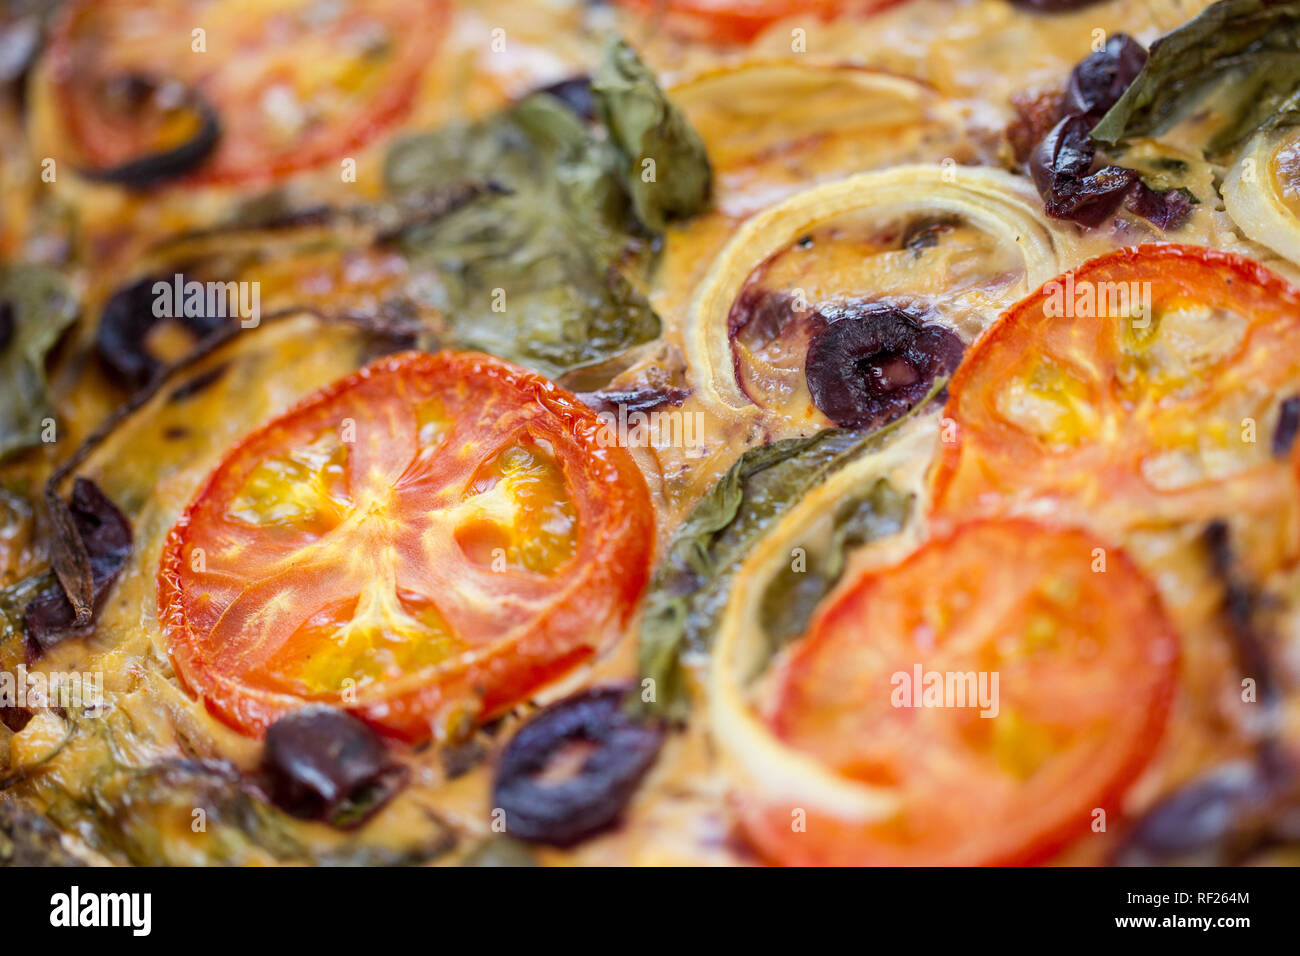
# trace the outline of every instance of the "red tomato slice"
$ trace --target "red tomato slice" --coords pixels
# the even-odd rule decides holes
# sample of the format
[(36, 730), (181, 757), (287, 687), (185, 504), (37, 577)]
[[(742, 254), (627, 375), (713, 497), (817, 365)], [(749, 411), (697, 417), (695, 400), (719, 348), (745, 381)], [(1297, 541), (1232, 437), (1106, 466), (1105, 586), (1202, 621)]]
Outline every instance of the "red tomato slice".
[[(1104, 518), (1108, 527), (1199, 519), (1239, 509), (1275, 509), (1296, 498), (1290, 449), (1272, 449), (1284, 400), (1300, 392), (1300, 291), (1250, 259), (1197, 247), (1159, 243), (1106, 254), (1049, 283), (1008, 310), (967, 355), (950, 384), (946, 415), (955, 423), (954, 440), (943, 445), (933, 484), (935, 509), (948, 514), (1025, 509), (1045, 501), (1080, 518)], [(1151, 317), (1132, 316), (1123, 298), (1150, 299)]]
[(903, 0), (778, 0), (617, 0), (620, 4), (645, 17), (662, 16), (669, 27), (679, 34), (720, 43), (745, 43), (776, 21), (797, 15), (804, 15), (826, 20), (841, 16), (865, 15), (896, 4)]
[[(447, 23), (446, 0), (348, 0), (334, 9), (316, 3), (230, 3), (225, 0), (191, 0), (160, 5), (149, 0), (88, 0), (70, 5), (54, 32), (50, 52), (56, 103), (79, 166), (100, 171), (177, 144), (196, 123), (140, 109), (122, 90), (124, 80), (134, 77), (176, 82), (201, 94), (219, 115), (221, 133), (215, 149), (185, 181), (192, 183), (242, 183), (272, 180), (352, 153), (406, 114)], [(194, 50), (196, 28), (204, 30), (202, 53)]]
[(623, 626), (646, 585), (652, 555), (655, 525), (645, 481), (625, 448), (600, 446), (601, 423), (578, 399), (536, 374), (480, 353), (408, 353), (385, 358), (318, 392), (232, 447), (171, 531), (161, 559), (157, 586), (160, 614), (176, 673), (220, 718), (249, 734), (260, 734), (275, 718), (310, 701), (345, 707), (386, 732), (412, 741), (496, 716), (594, 654)]
[[(792, 827), (792, 808), (741, 797), (742, 823), (761, 851), (782, 863), (801, 865), (939, 865), (1022, 864), (1040, 860), (1090, 831), (1096, 807), (1117, 814), (1119, 798), (1148, 761), (1162, 733), (1174, 688), (1179, 643), (1152, 585), (1122, 552), (1109, 548), (1104, 572), (1093, 571), (1096, 540), (1077, 530), (1053, 530), (1021, 519), (972, 522), (935, 537), (894, 567), (867, 573), (824, 610), (776, 673), (771, 725), (780, 737), (851, 779), (883, 788), (899, 797), (900, 811), (881, 823), (850, 823), (807, 808), (806, 832)], [(974, 675), (965, 707), (955, 693), (915, 707), (932, 675)], [(913, 681), (921, 670), (919, 698), (898, 674)]]

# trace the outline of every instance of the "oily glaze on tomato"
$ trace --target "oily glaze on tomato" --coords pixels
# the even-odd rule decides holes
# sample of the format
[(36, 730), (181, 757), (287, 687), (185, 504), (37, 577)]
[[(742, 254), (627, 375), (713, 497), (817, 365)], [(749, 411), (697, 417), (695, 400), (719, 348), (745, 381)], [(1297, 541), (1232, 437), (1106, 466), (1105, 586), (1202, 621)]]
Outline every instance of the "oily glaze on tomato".
[(483, 354), (407, 353), (380, 360), (308, 398), (231, 449), (169, 534), (159, 568), (158, 604), (176, 674), (219, 716), (242, 731), (259, 734), (279, 716), (310, 701), (345, 707), (385, 731), (412, 741), (492, 718), (594, 654), (623, 624), (646, 585), (653, 547), (653, 518), (645, 482), (625, 448), (602, 446), (600, 421), (578, 399), (536, 374)]
[[(142, 106), (139, 91), (153, 84), (200, 97), (217, 115), (221, 133), (214, 149), (185, 181), (208, 183), (263, 182), (349, 154), (399, 119), (409, 109), (422, 73), (434, 55), (447, 20), (445, 0), (350, 0), (333, 6), (302, 0), (250, 4), (236, 0), (191, 0), (160, 5), (143, 0), (95, 0), (73, 4), (63, 15), (50, 45), (51, 73), (56, 102), (77, 166), (95, 173), (174, 146), (193, 131), (183, 109), (170, 114)], [(194, 31), (201, 29), (203, 51), (196, 51)]]
[(683, 35), (722, 43), (745, 43), (777, 20), (800, 15), (826, 20), (840, 16), (863, 15), (893, 5), (902, 0), (813, 0), (801, 3), (794, 0), (618, 0), (622, 5), (644, 17), (662, 17), (671, 29)]
[[(770, 723), (779, 737), (847, 777), (898, 798), (898, 813), (872, 823), (838, 820), (805, 801), (806, 829), (792, 827), (792, 806), (759, 803), (741, 794), (743, 825), (763, 854), (788, 865), (989, 865), (1031, 863), (1090, 833), (1097, 807), (1115, 819), (1119, 798), (1150, 758), (1165, 725), (1175, 681), (1178, 642), (1151, 584), (1120, 550), (1106, 549), (1104, 566), (1098, 564), (1098, 541), (1077, 530), (1053, 530), (1027, 521), (999, 520), (968, 523), (932, 539), (894, 567), (868, 572), (823, 611), (777, 671)], [(966, 707), (953, 695), (928, 698), (922, 692), (931, 673), (973, 675)], [(913, 682), (920, 668), (919, 698), (903, 678)]]
[[(1296, 495), (1289, 450), (1274, 443), (1285, 400), (1300, 392), (1300, 292), (1275, 274), (1243, 257), (1198, 247), (1160, 243), (1106, 254), (1047, 284), (1006, 312), (969, 352), (951, 382), (946, 414), (954, 426), (942, 449), (933, 484), (936, 510), (956, 516), (974, 511), (1030, 510), (1042, 504), (1119, 529), (1147, 523), (1200, 519), (1239, 510), (1287, 508)], [(1132, 305), (1150, 300), (1150, 317)]]

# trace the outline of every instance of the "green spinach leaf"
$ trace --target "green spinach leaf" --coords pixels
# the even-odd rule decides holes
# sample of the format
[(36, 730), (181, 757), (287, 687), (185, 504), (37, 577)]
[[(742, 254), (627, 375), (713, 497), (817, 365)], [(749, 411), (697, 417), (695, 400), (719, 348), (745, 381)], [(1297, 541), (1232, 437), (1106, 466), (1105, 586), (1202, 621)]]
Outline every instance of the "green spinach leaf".
[(882, 477), (862, 493), (843, 502), (834, 514), (831, 540), (821, 549), (807, 548), (804, 556), (805, 566), (797, 570), (788, 564), (767, 584), (761, 599), (761, 619), (773, 653), (804, 632), (817, 606), (839, 580), (845, 568), (848, 551), (900, 531), (912, 513), (913, 497), (900, 491)]
[(446, 316), (454, 343), (513, 359), (551, 376), (603, 361), (659, 335), (660, 322), (640, 288), (656, 248), (654, 232), (666, 219), (700, 211), (673, 186), (654, 191), (630, 175), (632, 159), (622, 150), (623, 136), (634, 136), (661, 152), (661, 167), (672, 170), (672, 180), (708, 180), (708, 162), (698, 139), (629, 50), (616, 61), (640, 82), (598, 94), (608, 128), (587, 122), (550, 94), (536, 93), (505, 110), (475, 123), (454, 125), (398, 143), (388, 154), (384, 178), (389, 192), (400, 197), (429, 192), (463, 182), (489, 182), (494, 187), (451, 214), (401, 232), (396, 241), (418, 270), (433, 278), (418, 294)]
[(1130, 138), (1155, 136), (1166, 131), (1213, 95), (1225, 118), (1205, 146), (1210, 156), (1226, 153), (1258, 129), (1300, 123), (1300, 2), (1293, 0), (1220, 0), (1183, 26), (1156, 41), (1140, 74), (1091, 132), (1092, 139), (1110, 147)]
[(43, 420), (53, 415), (46, 393), (45, 357), (77, 315), (77, 303), (64, 279), (56, 271), (36, 266), (10, 266), (0, 268), (0, 458), (40, 442)]
[[(897, 423), (869, 433), (843, 429), (828, 429), (810, 437), (784, 440), (748, 450), (693, 510), (670, 547), (651, 584), (642, 621), (639, 648), (640, 677), (654, 679), (654, 701), (645, 703), (644, 710), (682, 720), (689, 706), (682, 654), (707, 650), (742, 561), (782, 515), (827, 477), (863, 454), (882, 448)], [(842, 571), (843, 550), (903, 525), (911, 500), (888, 487), (868, 489), (866, 512), (855, 507), (838, 519), (834, 550), (840, 554), (816, 570), (822, 581), (800, 596), (802, 609), (822, 596)], [(779, 627), (792, 628), (798, 611), (787, 608)]]
[(611, 44), (598, 71), (593, 76), (592, 87), (600, 102), (605, 123), (624, 156), (623, 170), (638, 220), (651, 229), (661, 232), (670, 221), (689, 217), (703, 209), (709, 200), (712, 174), (704, 143), (682, 114), (664, 95), (653, 75), (626, 43)]

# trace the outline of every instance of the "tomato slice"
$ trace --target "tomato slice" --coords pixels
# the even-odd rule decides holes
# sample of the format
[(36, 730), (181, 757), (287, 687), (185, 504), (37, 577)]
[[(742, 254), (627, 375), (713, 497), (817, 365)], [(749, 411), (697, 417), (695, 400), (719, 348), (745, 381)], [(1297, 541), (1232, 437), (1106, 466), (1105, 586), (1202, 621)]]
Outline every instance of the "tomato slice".
[(310, 701), (340, 705), (392, 735), (413, 741), (494, 717), (591, 656), (621, 629), (649, 579), (655, 525), (645, 481), (625, 448), (600, 446), (601, 423), (578, 399), (540, 376), (481, 353), (407, 353), (385, 358), (320, 391), (233, 446), (173, 528), (161, 557), (158, 581), (160, 615), (176, 673), (219, 717), (246, 733), (259, 734), (277, 717)]
[[(186, 135), (183, 111), (159, 114), (122, 89), (146, 79), (198, 92), (218, 115), (221, 133), (214, 150), (185, 181), (193, 183), (240, 183), (266, 181), (352, 153), (407, 112), (447, 23), (446, 0), (351, 0), (330, 6), (303, 0), (251, 3), (240, 0), (190, 0), (159, 5), (148, 0), (88, 0), (73, 4), (59, 22), (49, 49), (56, 102), (78, 164), (93, 171), (113, 167), (172, 145)], [(195, 51), (194, 30), (203, 30), (201, 51)]]
[(643, 16), (662, 16), (670, 28), (679, 34), (720, 43), (745, 43), (774, 22), (798, 14), (826, 20), (841, 16), (864, 15), (894, 5), (902, 0), (747, 0), (617, 0), (620, 4)]
[(1198, 519), (1236, 509), (1273, 509), (1296, 497), (1290, 449), (1273, 447), (1285, 401), (1300, 391), (1300, 290), (1249, 259), (1199, 247), (1160, 243), (1108, 253), (1049, 283), (1008, 310), (975, 345), (952, 378), (946, 414), (956, 426), (944, 447), (933, 480), (935, 508), (947, 514), (1028, 509), (1044, 502), (1077, 516), (1104, 519), (1107, 528)]
[[(1038, 861), (1091, 830), (1095, 808), (1116, 814), (1118, 799), (1148, 761), (1161, 735), (1174, 691), (1178, 651), (1176, 635), (1151, 584), (1120, 551), (1109, 549), (1104, 572), (1093, 571), (1095, 539), (1078, 530), (1053, 530), (1023, 519), (972, 521), (936, 536), (895, 566), (867, 573), (821, 612), (805, 637), (776, 670), (770, 725), (787, 743), (818, 758), (846, 778), (885, 789), (899, 798), (899, 812), (887, 819), (866, 823), (843, 821), (806, 806), (806, 830), (792, 827), (792, 808), (741, 797), (742, 823), (760, 850), (782, 863), (802, 865), (940, 865), (1021, 864)], [(970, 674), (965, 707), (954, 682), (949, 696), (925, 697), (930, 677)]]

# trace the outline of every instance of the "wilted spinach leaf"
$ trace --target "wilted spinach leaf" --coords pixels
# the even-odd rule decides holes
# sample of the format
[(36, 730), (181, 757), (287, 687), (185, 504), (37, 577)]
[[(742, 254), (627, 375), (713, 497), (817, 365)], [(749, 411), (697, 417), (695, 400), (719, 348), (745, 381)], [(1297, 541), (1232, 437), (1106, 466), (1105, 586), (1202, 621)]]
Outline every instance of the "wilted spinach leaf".
[(77, 314), (77, 304), (64, 279), (53, 270), (34, 266), (10, 266), (0, 268), (0, 430), (0, 457), (40, 442), (42, 420), (52, 415), (46, 393), (44, 366), (46, 356)]
[(1146, 65), (1128, 89), (1092, 130), (1092, 139), (1111, 147), (1129, 138), (1158, 135), (1172, 126), (1215, 91), (1230, 98), (1222, 107), (1230, 120), (1214, 133), (1206, 148), (1211, 156), (1228, 151), (1258, 129), (1300, 123), (1300, 2), (1269, 0), (1220, 0), (1188, 23), (1153, 43)]
[(427, 296), (446, 316), (456, 343), (515, 360), (551, 375), (606, 358), (658, 335), (660, 322), (642, 295), (633, 288), (621, 267), (649, 253), (648, 237), (637, 236), (628, 198), (611, 170), (616, 162), (612, 145), (594, 138), (586, 125), (560, 102), (547, 94), (534, 94), (504, 113), (474, 124), (449, 127), (399, 144), (389, 153), (385, 180), (396, 193), (432, 190), (477, 176), (486, 176), (503, 188), (436, 222), (410, 230), (397, 240), (415, 266), (430, 269), (439, 281)]
[[(826, 478), (863, 454), (881, 448), (904, 418), (876, 431), (829, 429), (806, 438), (788, 439), (748, 450), (691, 512), (652, 580), (641, 625), (639, 663), (641, 677), (655, 680), (655, 699), (646, 709), (678, 720), (685, 716), (688, 706), (681, 656), (684, 652), (708, 649), (717, 620), (729, 596), (735, 575), (746, 556), (783, 514)], [(879, 514), (848, 513), (837, 519), (837, 546), (841, 551), (856, 540), (865, 541), (897, 523), (901, 527), (899, 492), (878, 490), (874, 486), (867, 494), (883, 507)], [(837, 575), (836, 559), (818, 571), (824, 576)], [(931, 395), (942, 389), (944, 382), (938, 381)]]
[(902, 530), (912, 511), (912, 496), (899, 491), (881, 477), (863, 494), (851, 497), (842, 503), (834, 515), (832, 535), (824, 550), (806, 549), (806, 566), (799, 571), (788, 565), (768, 583), (761, 600), (761, 619), (774, 652), (787, 642), (803, 633), (817, 606), (838, 581), (844, 570), (848, 551)]
[(711, 187), (711, 169), (703, 141), (681, 113), (662, 92), (653, 75), (626, 43), (611, 44), (598, 71), (592, 76), (592, 88), (598, 99), (606, 126), (625, 157), (624, 172), (637, 217), (648, 228), (661, 232), (670, 221), (694, 215), (708, 203)]
[[(589, 123), (552, 94), (537, 92), (500, 113), (474, 123), (454, 125), (397, 143), (386, 158), (385, 181), (390, 193), (402, 198), (469, 181), (487, 181), (495, 187), (452, 214), (402, 231), (395, 239), (417, 269), (428, 270), (437, 281), (417, 293), (445, 314), (455, 343), (522, 362), (550, 376), (599, 362), (659, 335), (660, 321), (636, 285), (650, 263), (655, 237), (646, 227), (659, 228), (665, 219), (699, 211), (672, 185), (647, 192), (631, 173), (632, 158), (622, 152), (622, 140), (598, 123)], [(708, 178), (708, 162), (694, 134), (648, 78), (635, 91), (597, 92), (604, 118), (659, 151), (660, 169), (672, 168), (672, 180)]]

